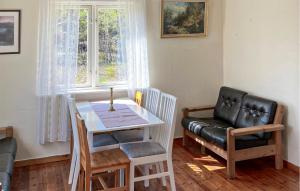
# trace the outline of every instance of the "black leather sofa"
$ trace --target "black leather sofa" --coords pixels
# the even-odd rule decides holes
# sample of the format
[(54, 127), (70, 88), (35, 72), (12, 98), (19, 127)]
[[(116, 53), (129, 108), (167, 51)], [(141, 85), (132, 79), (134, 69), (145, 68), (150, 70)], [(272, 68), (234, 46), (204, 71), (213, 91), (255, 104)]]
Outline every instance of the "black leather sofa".
[(13, 138), (13, 128), (11, 127), (3, 127), (5, 128), (0, 128), (0, 136), (5, 136), (2, 138), (0, 138), (0, 180), (1, 186), (3, 191), (9, 191), (10, 189), (11, 182), (13, 171), (14, 162), (16, 154), (17, 148), (17, 144), (15, 138)]
[[(227, 87), (221, 87), (216, 105), (192, 108), (183, 108), (183, 115), (182, 123), (183, 129), (183, 143), (186, 147), (187, 145), (188, 138), (192, 138), (206, 148), (211, 150), (227, 160), (227, 169), (228, 177), (231, 178), (235, 177), (235, 162), (238, 161), (266, 156), (275, 155), (277, 169), (282, 168), (282, 154), (281, 131), (283, 129), (282, 120), (284, 112), (283, 106), (278, 104), (274, 101), (251, 95), (243, 91)], [(192, 112), (206, 111), (204, 110), (213, 110), (213, 117), (208, 118), (194, 117), (188, 116)]]

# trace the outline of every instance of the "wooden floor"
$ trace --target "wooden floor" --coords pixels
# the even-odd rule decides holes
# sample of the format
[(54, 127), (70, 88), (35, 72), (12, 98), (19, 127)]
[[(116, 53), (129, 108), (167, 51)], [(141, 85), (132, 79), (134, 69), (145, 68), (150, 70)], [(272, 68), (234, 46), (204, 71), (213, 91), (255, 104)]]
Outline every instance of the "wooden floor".
[[(219, 191), (223, 190), (233, 191), (237, 190), (242, 191), (254, 190), (257, 191), (261, 190), (268, 191), (278, 190), (295, 191), (299, 191), (299, 174), (287, 169), (277, 170), (274, 167), (274, 160), (271, 158), (256, 159), (237, 163), (237, 178), (233, 180), (228, 180), (226, 177), (225, 161), (216, 156), (211, 153), (208, 155), (204, 155), (200, 154), (199, 146), (193, 146), (189, 151), (182, 147), (179, 141), (175, 141), (174, 145), (173, 156), (176, 186), (178, 191)], [(15, 168), (13, 179), (13, 183), (12, 190), (17, 191), (60, 191), (69, 190), (69, 187), (67, 183), (69, 168), (69, 163), (67, 162), (57, 162), (44, 165), (40, 165)], [(136, 190), (158, 191), (163, 190), (169, 190), (169, 186), (166, 188), (162, 188), (160, 180), (151, 180), (149, 189), (144, 189), (142, 181), (135, 185)]]

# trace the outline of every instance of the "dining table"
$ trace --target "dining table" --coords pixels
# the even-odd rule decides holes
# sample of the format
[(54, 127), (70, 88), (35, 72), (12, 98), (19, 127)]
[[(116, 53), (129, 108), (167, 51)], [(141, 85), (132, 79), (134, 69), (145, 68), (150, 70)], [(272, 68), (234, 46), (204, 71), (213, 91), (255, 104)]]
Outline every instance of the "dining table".
[(87, 131), (87, 136), (89, 144), (90, 152), (94, 152), (98, 151), (98, 148), (93, 147), (93, 135), (96, 134), (107, 133), (111, 133), (114, 131), (121, 131), (133, 129), (143, 129), (144, 135), (144, 141), (149, 141), (150, 135), (150, 128), (155, 128), (159, 127), (165, 123), (161, 120), (154, 114), (142, 107), (132, 100), (128, 99), (117, 99), (113, 101), (113, 106), (116, 111), (109, 111), (110, 105), (110, 100), (98, 101), (93, 102), (91, 101), (76, 102), (76, 106), (78, 111), (80, 115), (84, 120)]

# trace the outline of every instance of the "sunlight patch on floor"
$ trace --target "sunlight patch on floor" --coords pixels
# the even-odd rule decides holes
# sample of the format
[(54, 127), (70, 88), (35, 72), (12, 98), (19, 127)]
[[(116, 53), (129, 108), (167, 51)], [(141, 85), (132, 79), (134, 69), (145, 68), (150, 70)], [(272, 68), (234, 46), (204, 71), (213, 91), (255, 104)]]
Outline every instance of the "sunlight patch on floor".
[(199, 174), (203, 172), (202, 169), (201, 169), (196, 165), (192, 163), (186, 163), (189, 168), (192, 169), (195, 173)]
[(217, 160), (209, 156), (203, 156), (205, 157), (201, 157), (193, 158), (193, 160), (199, 161), (203, 161), (214, 162), (219, 163)]
[(204, 167), (210, 171), (221, 170), (226, 168), (224, 166), (210, 165), (203, 165)]

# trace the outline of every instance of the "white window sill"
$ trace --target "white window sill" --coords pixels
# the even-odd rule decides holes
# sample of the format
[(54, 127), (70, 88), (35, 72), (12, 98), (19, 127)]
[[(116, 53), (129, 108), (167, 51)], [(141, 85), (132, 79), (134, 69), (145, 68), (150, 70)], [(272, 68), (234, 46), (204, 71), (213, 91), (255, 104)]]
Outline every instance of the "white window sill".
[[(77, 89), (71, 90), (70, 93), (77, 101), (89, 101), (106, 100), (110, 98), (110, 90), (106, 88), (107, 89), (101, 88), (77, 88)], [(120, 88), (115, 87), (114, 90), (114, 99), (118, 99), (128, 97), (128, 89), (124, 87), (123, 88), (119, 87)]]
[[(103, 88), (99, 87), (100, 88), (75, 88), (69, 91), (70, 93), (70, 94), (74, 95), (78, 94), (95, 93), (106, 93), (111, 91), (107, 88)], [(116, 87), (112, 90), (115, 92), (123, 92), (128, 91), (128, 88), (126, 87)]]

